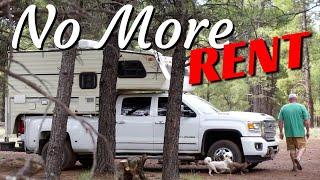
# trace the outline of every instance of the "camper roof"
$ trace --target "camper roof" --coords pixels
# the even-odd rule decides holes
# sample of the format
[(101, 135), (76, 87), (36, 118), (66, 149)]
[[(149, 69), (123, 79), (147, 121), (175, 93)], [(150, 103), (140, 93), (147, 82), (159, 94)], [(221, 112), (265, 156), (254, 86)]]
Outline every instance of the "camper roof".
[[(95, 46), (98, 42), (93, 40), (81, 39), (78, 43), (78, 47), (77, 47), (79, 51), (99, 51), (99, 49), (96, 49), (94, 48)], [(40, 50), (32, 50), (16, 51), (13, 53), (24, 53), (41, 52), (57, 52), (61, 51), (60, 49), (56, 48), (50, 48), (52, 49)], [(147, 51), (139, 50), (134, 50), (136, 51), (130, 50), (119, 50), (122, 52), (138, 54), (151, 55), (155, 55), (154, 50)]]
[[(54, 48), (50, 49), (38, 50), (27, 50), (17, 51), (13, 51), (13, 53), (34, 53), (51, 52), (58, 52), (62, 51), (62, 50)], [(120, 52), (132, 53), (135, 54), (152, 55), (154, 55), (154, 53), (149, 51), (139, 50), (120, 50)], [(79, 49), (79, 51), (99, 51), (101, 50), (95, 49)]]

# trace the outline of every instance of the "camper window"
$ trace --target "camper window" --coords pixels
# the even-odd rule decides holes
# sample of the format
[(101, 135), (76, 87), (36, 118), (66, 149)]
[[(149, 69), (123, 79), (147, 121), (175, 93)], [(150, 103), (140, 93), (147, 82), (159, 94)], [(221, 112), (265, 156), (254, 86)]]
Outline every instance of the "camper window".
[(130, 116), (148, 116), (150, 115), (151, 97), (129, 97), (131, 98), (127, 98), (123, 99), (122, 107), (121, 111), (121, 115)]
[(146, 76), (146, 71), (143, 65), (140, 61), (134, 60), (130, 60), (132, 61), (119, 61), (118, 68), (118, 77), (121, 78), (145, 78)]
[(95, 89), (97, 86), (97, 74), (93, 72), (83, 72), (85, 73), (80, 73), (79, 78), (79, 85), (81, 89)]

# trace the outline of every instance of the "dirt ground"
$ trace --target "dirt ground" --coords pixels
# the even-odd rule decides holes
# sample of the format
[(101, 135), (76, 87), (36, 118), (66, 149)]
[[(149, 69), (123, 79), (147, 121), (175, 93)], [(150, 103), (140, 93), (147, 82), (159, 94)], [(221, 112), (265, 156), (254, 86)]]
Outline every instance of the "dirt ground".
[[(194, 165), (184, 166), (181, 167), (181, 179), (191, 180), (214, 179), (248, 179), (252, 180), (257, 179), (314, 179), (320, 179), (320, 138), (311, 137), (308, 143), (308, 148), (303, 160), (302, 161), (303, 170), (298, 172), (291, 172), (292, 164), (288, 153), (286, 150), (285, 142), (281, 140), (280, 151), (274, 160), (265, 162), (260, 164), (254, 169), (244, 175), (236, 174), (228, 175), (230, 174), (225, 174), (215, 175), (211, 177), (207, 174), (208, 170), (205, 166), (198, 166)], [(64, 171), (62, 174), (62, 178), (67, 180), (72, 179), (76, 179), (83, 180), (88, 179), (90, 170), (77, 165), (77, 166), (74, 170)], [(146, 164), (146, 168), (147, 170), (146, 174), (149, 179), (161, 179), (161, 167), (158, 163), (157, 165), (154, 160), (148, 160)], [(24, 153), (20, 153), (0, 152), (0, 159), (6, 158), (10, 158), (35, 156), (36, 159), (36, 155), (27, 155)], [(14, 174), (17, 170), (17, 169), (7, 166), (6, 167), (0, 166), (0, 177), (4, 178), (3, 177), (7, 175)], [(44, 175), (42, 171), (36, 175), (32, 178), (39, 179), (43, 179)]]

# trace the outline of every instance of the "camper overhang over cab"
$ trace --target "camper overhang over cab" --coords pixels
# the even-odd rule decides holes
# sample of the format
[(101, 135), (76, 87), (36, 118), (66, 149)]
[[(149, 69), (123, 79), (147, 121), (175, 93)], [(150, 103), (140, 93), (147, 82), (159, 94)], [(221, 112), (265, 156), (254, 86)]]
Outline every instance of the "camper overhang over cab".
[[(154, 51), (139, 52), (129, 51), (121, 51), (120, 60), (118, 66), (118, 74), (117, 91), (165, 91), (169, 90), (172, 59)], [(103, 54), (102, 50), (79, 49), (75, 67), (74, 81), (70, 108), (80, 115), (87, 115), (98, 114), (99, 81), (101, 70)], [(57, 90), (59, 75), (59, 71), (62, 54), (60, 50), (35, 51), (22, 51), (13, 53), (13, 59), (23, 64), (28, 70), (24, 69), (21, 65), (12, 62), (9, 70), (30, 80), (35, 83), (44, 90), (48, 90), (51, 95), (55, 96)], [(21, 118), (26, 115), (43, 115), (47, 110), (47, 114), (51, 114), (53, 109), (54, 105), (50, 104), (49, 100), (29, 87), (25, 84), (13, 78), (7, 77), (10, 85), (7, 97), (7, 124), (7, 134), (17, 134), (23, 126), (20, 122)], [(184, 91), (191, 91), (192, 87), (189, 83), (189, 69), (185, 67)], [(89, 48), (90, 44), (85, 43), (81, 45)], [(43, 82), (41, 82), (33, 76), (37, 76)]]

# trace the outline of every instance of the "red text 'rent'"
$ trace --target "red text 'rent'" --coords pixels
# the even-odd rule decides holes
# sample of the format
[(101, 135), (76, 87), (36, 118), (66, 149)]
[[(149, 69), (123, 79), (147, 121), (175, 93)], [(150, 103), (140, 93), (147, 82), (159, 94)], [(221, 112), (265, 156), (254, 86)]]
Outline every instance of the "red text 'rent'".
[[(245, 58), (237, 53), (239, 49), (247, 47), (247, 43), (243, 41), (225, 45), (223, 51), (223, 57), (221, 78), (216, 68), (219, 61), (219, 54), (217, 50), (213, 48), (204, 48), (192, 50), (190, 58), (190, 78), (189, 83), (193, 85), (201, 84), (203, 79), (204, 74), (209, 82), (233, 79), (245, 77), (247, 75), (254, 76), (256, 72), (256, 65), (258, 60), (264, 73), (273, 73), (278, 72), (279, 67), (280, 45), (280, 37), (274, 37), (272, 43), (272, 52), (271, 54), (266, 43), (263, 39), (257, 39), (249, 41), (248, 54), (248, 72), (241, 71), (237, 71), (237, 64), (245, 62)], [(302, 32), (300, 33), (290, 34), (282, 36), (282, 39), (289, 42), (288, 68), (293, 69), (298, 69), (302, 67), (303, 39), (311, 36), (311, 32)]]

